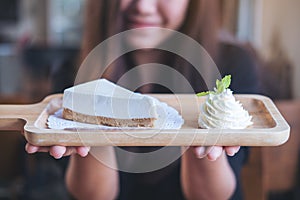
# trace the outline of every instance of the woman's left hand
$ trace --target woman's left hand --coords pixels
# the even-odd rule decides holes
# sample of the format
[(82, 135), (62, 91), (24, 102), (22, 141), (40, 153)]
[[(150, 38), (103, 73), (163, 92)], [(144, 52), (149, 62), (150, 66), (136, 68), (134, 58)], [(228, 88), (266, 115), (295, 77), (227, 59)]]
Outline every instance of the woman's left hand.
[(69, 156), (73, 154), (77, 154), (81, 156), (82, 157), (86, 157), (90, 150), (90, 147), (83, 146), (73, 147), (75, 146), (70, 147), (62, 146), (47, 146), (49, 147), (30, 145), (32, 144), (27, 143), (25, 147), (25, 149), (27, 152), (27, 153), (31, 154), (39, 152), (47, 152), (56, 159), (59, 159), (63, 157), (64, 156)]
[(196, 156), (196, 157), (201, 158), (207, 157), (210, 161), (214, 161), (218, 159), (223, 153), (223, 150), (229, 156), (233, 156), (239, 151), (240, 147), (241, 146), (230, 146), (226, 147), (220, 146), (211, 146), (207, 147), (203, 146), (192, 147)]

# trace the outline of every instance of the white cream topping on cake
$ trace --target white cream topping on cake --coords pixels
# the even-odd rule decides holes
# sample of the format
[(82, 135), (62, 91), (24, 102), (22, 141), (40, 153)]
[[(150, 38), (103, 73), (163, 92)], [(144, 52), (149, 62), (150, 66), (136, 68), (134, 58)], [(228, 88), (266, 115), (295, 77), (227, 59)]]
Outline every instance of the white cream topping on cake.
[(241, 103), (235, 99), (230, 89), (226, 89), (223, 93), (217, 94), (209, 94), (204, 104), (202, 104), (198, 121), (199, 127), (204, 128), (214, 128), (235, 129), (243, 129), (253, 124), (251, 121), (252, 118), (247, 111), (243, 108)]
[(133, 92), (117, 85), (105, 79), (100, 79), (77, 85), (73, 87), (69, 88), (64, 91), (63, 102), (63, 107), (72, 111), (78, 113), (91, 116), (98, 116), (116, 119), (134, 119), (153, 118), (157, 118), (157, 114), (156, 110), (157, 102), (156, 100), (149, 96)]
[(243, 129), (253, 124), (251, 120), (252, 118), (239, 101), (236, 101), (232, 91), (228, 88), (230, 84), (231, 80), (231, 76), (229, 75), (224, 77), (221, 81), (217, 80), (216, 85), (215, 91), (203, 92), (196, 95), (201, 96), (207, 95), (206, 101), (202, 104), (200, 108), (200, 112), (198, 120), (198, 124), (200, 128), (210, 128), (233, 129)]

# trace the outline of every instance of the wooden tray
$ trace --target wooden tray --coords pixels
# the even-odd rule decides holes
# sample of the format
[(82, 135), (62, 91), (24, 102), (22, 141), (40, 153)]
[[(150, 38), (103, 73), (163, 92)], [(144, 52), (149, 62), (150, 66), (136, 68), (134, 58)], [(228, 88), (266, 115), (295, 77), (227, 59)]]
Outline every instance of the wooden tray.
[(206, 98), (199, 98), (194, 95), (168, 95), (170, 94), (151, 95), (157, 98), (178, 110), (183, 117), (185, 122), (180, 130), (157, 130), (153, 129), (119, 130), (95, 130), (87, 129), (59, 130), (49, 129), (46, 124), (49, 115), (61, 108), (62, 94), (50, 95), (40, 103), (27, 105), (0, 105), (0, 130), (23, 130), (26, 140), (32, 144), (42, 146), (56, 145), (79, 146), (83, 145), (94, 146), (186, 146), (201, 145), (206, 146), (211, 145), (234, 146), (232, 145), (251, 146), (275, 146), (283, 144), (289, 139), (290, 128), (274, 104), (269, 98), (259, 95), (236, 95), (236, 97), (250, 113), (253, 117), (254, 125), (244, 130), (221, 129), (198, 129), (197, 121), (199, 110), (199, 106)]

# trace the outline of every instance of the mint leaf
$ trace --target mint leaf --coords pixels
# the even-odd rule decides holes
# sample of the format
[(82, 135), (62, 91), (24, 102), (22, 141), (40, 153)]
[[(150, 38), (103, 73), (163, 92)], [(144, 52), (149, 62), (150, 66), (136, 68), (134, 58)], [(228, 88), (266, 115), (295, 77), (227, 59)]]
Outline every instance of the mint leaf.
[(217, 78), (216, 83), (216, 87), (218, 91), (218, 88), (220, 88), (221, 83)]
[(199, 97), (205, 96), (211, 93), (211, 91), (207, 91), (205, 92), (197, 93), (196, 95)]
[(220, 80), (216, 80), (216, 85), (217, 93), (221, 93), (224, 89), (224, 87), (221, 81)]
[(229, 88), (229, 87), (231, 83), (231, 75), (226, 75), (221, 81), (217, 79), (216, 82), (216, 92), (212, 91), (208, 91), (195, 94), (199, 97), (205, 96), (209, 94), (213, 94), (218, 93), (216, 94), (222, 93), (225, 89)]
[(223, 77), (221, 81), (219, 80), (216, 81), (216, 83), (217, 93), (221, 93), (230, 86), (231, 80), (231, 75), (228, 75), (224, 77), (224, 79)]
[(229, 87), (231, 83), (231, 75), (229, 75), (225, 76), (222, 80), (223, 86), (224, 84), (225, 89), (229, 88)]

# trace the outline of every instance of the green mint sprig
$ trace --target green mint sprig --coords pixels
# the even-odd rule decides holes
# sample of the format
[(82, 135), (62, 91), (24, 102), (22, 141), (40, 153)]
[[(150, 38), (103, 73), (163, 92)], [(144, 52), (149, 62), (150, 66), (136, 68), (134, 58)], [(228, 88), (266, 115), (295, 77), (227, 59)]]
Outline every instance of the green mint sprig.
[(209, 94), (218, 94), (222, 93), (225, 89), (229, 88), (229, 87), (231, 83), (231, 75), (226, 75), (221, 81), (217, 79), (216, 82), (216, 89), (213, 91), (208, 91), (197, 93), (196, 95), (199, 97), (205, 96)]

